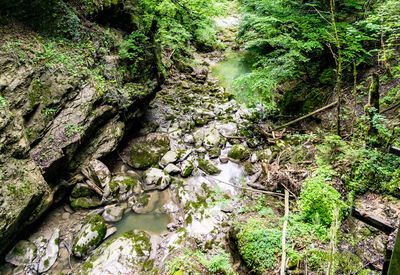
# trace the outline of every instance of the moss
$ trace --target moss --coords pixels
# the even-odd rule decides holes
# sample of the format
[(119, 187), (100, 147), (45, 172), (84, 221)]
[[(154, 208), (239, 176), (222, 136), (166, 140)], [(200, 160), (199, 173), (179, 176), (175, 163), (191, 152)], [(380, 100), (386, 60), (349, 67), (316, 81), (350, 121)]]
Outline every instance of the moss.
[(199, 168), (207, 173), (212, 175), (213, 174), (217, 174), (221, 172), (222, 171), (215, 166), (209, 161), (204, 159), (198, 159), (199, 167)]
[(187, 163), (187, 164), (184, 169), (183, 168), (182, 175), (183, 177), (187, 177), (191, 175), (194, 169), (194, 166), (192, 162), (188, 160), (188, 161), (184, 162)]
[(165, 153), (169, 151), (170, 148), (169, 143), (169, 139), (166, 137), (156, 137), (147, 141), (135, 143), (132, 147), (131, 151), (130, 156), (131, 165), (135, 168), (140, 169), (144, 169), (152, 166), (158, 163), (158, 162)]
[(235, 144), (237, 145), (232, 146), (228, 153), (228, 157), (239, 160), (242, 160), (248, 157), (250, 153), (249, 152), (247, 148), (243, 145), (239, 144)]
[(153, 270), (154, 263), (154, 259), (150, 259), (150, 260), (145, 261), (142, 266), (143, 271), (149, 271)]
[(220, 156), (221, 152), (221, 148), (214, 148), (210, 150), (209, 154), (210, 158), (214, 158)]
[(47, 258), (44, 262), (44, 266), (47, 268), (49, 264), (49, 260)]
[(76, 198), (84, 197), (88, 197), (94, 195), (93, 191), (86, 185), (84, 184), (76, 184), (71, 193), (71, 197)]
[(92, 208), (97, 207), (100, 205), (101, 205), (101, 201), (96, 197), (88, 197), (74, 198), (70, 197), (70, 204), (73, 209), (88, 209)]
[(143, 193), (145, 194), (141, 195), (138, 201), (140, 205), (145, 206), (149, 203), (149, 201), (150, 195), (147, 193)]

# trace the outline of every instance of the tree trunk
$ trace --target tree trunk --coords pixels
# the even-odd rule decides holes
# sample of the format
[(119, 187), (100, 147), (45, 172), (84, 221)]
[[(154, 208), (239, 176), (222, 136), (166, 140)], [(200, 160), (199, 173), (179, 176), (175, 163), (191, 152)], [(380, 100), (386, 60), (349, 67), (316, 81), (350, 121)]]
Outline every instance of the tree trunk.
[(373, 73), (372, 78), (372, 82), (370, 86), (369, 93), (369, 99), (368, 103), (365, 107), (365, 113), (369, 118), (370, 126), (369, 124), (368, 135), (371, 136), (377, 134), (377, 130), (374, 126), (372, 121), (375, 114), (379, 114), (379, 108), (380, 110), (379, 101), (380, 96), (379, 91), (380, 86), (379, 77), (376, 73)]

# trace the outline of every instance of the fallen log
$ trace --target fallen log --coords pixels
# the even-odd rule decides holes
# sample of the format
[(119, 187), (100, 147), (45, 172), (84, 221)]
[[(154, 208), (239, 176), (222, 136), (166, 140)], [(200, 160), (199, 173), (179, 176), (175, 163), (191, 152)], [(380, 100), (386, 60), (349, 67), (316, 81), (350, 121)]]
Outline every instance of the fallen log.
[(383, 219), (379, 217), (374, 216), (367, 213), (366, 211), (353, 207), (352, 210), (351, 215), (357, 219), (384, 232), (384, 233), (388, 235), (397, 229), (390, 224), (390, 223)]
[(310, 113), (301, 117), (284, 124), (278, 127), (273, 130), (274, 131), (284, 128), (302, 120), (311, 116), (315, 114), (325, 110), (337, 104), (339, 102), (337, 101), (334, 102), (325, 106)]

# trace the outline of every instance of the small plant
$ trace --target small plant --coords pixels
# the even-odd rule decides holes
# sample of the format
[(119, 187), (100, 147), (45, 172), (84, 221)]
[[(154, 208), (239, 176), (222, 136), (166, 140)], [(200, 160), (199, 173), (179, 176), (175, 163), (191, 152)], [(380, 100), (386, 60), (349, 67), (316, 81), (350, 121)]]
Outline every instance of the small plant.
[(7, 102), (5, 98), (1, 96), (0, 97), (0, 109), (7, 106)]
[(83, 128), (82, 126), (80, 127), (76, 125), (72, 124), (70, 124), (65, 127), (65, 131), (68, 137), (72, 137), (72, 136), (81, 132), (82, 132)]

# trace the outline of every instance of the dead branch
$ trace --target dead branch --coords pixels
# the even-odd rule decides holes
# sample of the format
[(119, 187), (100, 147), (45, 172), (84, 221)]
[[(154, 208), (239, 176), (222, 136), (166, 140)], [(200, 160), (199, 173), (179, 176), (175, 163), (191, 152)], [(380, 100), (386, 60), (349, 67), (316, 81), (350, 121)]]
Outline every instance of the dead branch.
[(366, 211), (354, 207), (353, 206), (351, 215), (357, 219), (384, 232), (388, 235), (394, 231), (397, 229), (388, 222), (379, 217), (374, 216), (367, 213)]
[(296, 119), (289, 122), (278, 127), (273, 130), (274, 131), (284, 128), (302, 120), (311, 116), (315, 114), (325, 110), (331, 107), (336, 105), (339, 102), (337, 101), (334, 102), (328, 105), (314, 111), (308, 114)]
[(286, 248), (285, 250), (286, 242), (286, 234), (288, 221), (289, 213), (289, 194), (288, 190), (285, 190), (285, 210), (284, 223), (282, 233), (282, 257), (281, 262), (280, 275), (285, 275), (286, 257)]

